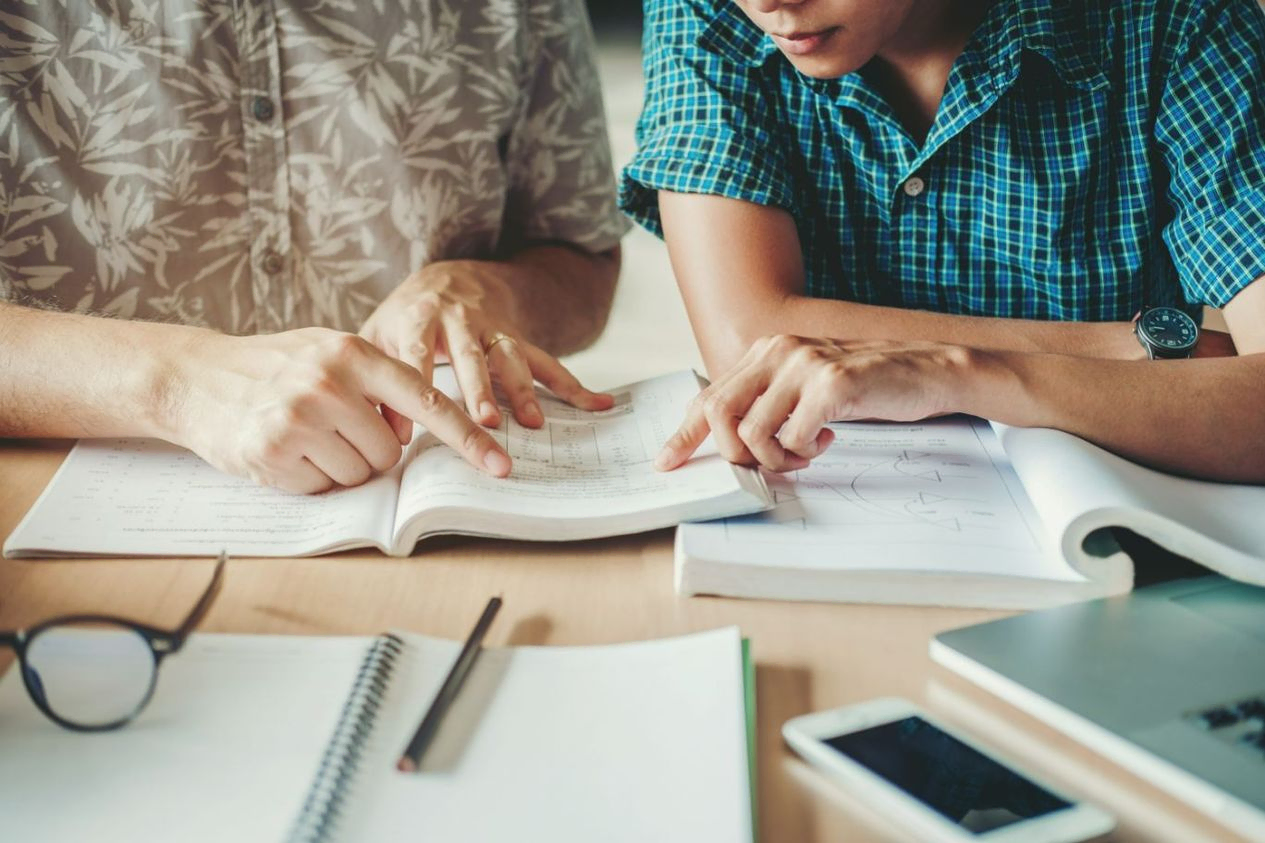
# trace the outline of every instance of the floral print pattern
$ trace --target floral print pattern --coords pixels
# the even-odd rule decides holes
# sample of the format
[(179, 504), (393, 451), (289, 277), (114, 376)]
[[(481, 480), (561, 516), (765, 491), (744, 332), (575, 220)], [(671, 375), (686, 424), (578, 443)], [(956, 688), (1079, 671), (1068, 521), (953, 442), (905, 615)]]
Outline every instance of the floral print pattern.
[(581, 0), (110, 0), (18, 0), (0, 6), (0, 297), (61, 309), (205, 325), (234, 333), (255, 333), (313, 324), (354, 331), (397, 283), (426, 262), (456, 258), (494, 258), (535, 242), (565, 242), (596, 253), (614, 246), (628, 227), (615, 205), (614, 182), (588, 20)]

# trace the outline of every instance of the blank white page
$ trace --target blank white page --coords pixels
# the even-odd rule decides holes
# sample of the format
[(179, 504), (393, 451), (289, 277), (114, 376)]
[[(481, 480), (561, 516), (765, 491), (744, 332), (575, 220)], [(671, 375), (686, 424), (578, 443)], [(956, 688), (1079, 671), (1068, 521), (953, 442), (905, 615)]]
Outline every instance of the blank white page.
[(411, 655), (401, 662), (372, 744), (367, 750), (338, 839), (359, 842), (410, 840), (504, 843), (513, 840), (548, 840), (552, 843), (709, 843), (739, 843), (752, 839), (741, 646), (737, 629), (728, 628), (676, 638), (599, 647), (528, 647), (484, 651), (425, 756), (420, 774), (396, 773), (394, 766), (458, 652), (458, 644), (404, 635)]
[(154, 698), (136, 722), (110, 733), (83, 734), (67, 731), (47, 720), (28, 698), (15, 665), (0, 681), (0, 839), (49, 843), (139, 843), (145, 841), (244, 843), (281, 841), (295, 819), (371, 639), (276, 636), (197, 635), (190, 638), (183, 651), (165, 659)]

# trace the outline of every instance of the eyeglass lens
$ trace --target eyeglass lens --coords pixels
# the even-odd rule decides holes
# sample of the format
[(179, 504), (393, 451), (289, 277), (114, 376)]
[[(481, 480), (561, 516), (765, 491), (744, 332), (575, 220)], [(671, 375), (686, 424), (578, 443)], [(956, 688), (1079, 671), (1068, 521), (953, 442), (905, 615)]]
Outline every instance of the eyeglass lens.
[(31, 693), (56, 715), (66, 721), (85, 727), (98, 727), (118, 723), (132, 717), (148, 698), (155, 680), (156, 660), (148, 641), (133, 629), (105, 622), (80, 622), (54, 625), (40, 631), (26, 644), (24, 678)]

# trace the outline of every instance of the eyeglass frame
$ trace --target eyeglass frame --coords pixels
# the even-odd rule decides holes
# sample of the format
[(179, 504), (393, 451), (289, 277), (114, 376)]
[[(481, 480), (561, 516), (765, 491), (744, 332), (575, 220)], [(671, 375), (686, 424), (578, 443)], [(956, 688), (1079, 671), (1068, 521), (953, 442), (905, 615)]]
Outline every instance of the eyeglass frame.
[[(30, 699), (43, 714), (59, 726), (77, 732), (103, 732), (118, 729), (133, 721), (149, 704), (157, 685), (158, 673), (164, 658), (180, 651), (191, 633), (205, 616), (222, 588), (223, 574), (227, 561), (227, 552), (222, 552), (218, 559), (210, 582), (183, 622), (174, 629), (165, 629), (119, 616), (88, 614), (77, 614), (54, 617), (27, 628), (0, 632), (0, 648), (9, 648), (15, 651), (19, 671)], [(129, 629), (138, 634), (149, 646), (153, 664), (149, 687), (141, 700), (127, 716), (108, 723), (89, 725), (66, 720), (55, 712), (47, 703), (44, 693), (33, 688), (29, 679), (26, 653), (30, 642), (51, 627), (82, 623), (105, 623)]]

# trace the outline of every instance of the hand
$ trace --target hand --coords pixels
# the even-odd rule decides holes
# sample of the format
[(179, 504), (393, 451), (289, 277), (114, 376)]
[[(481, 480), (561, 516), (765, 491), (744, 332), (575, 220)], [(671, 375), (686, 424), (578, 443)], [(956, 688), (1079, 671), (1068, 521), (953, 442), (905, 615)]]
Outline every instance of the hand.
[(952, 411), (953, 380), (972, 364), (976, 351), (944, 344), (876, 341), (855, 342), (780, 336), (758, 340), (736, 366), (692, 400), (683, 423), (656, 458), (656, 467), (668, 471), (684, 463), (711, 431), (721, 454), (731, 462), (782, 471), (804, 468), (834, 440), (829, 421), (856, 419), (916, 420)]
[[(337, 485), (354, 486), (397, 463), (415, 420), (459, 452), (470, 464), (499, 477), (510, 473), (510, 457), (448, 397), (428, 383), (416, 370), (388, 357), (358, 336), (317, 328), (310, 328), (269, 335), (234, 337), (198, 330), (189, 344), (178, 349), (170, 391), (172, 441), (190, 448), (219, 469), (295, 493), (316, 493)], [(394, 424), (378, 412), (378, 405), (393, 410)]]
[(497, 426), (500, 420), (492, 385), (494, 380), (500, 384), (520, 425), (537, 428), (545, 421), (532, 384), (536, 379), (560, 398), (584, 410), (603, 410), (613, 406), (613, 397), (589, 391), (554, 357), (522, 338), (516, 327), (511, 265), (486, 261), (445, 261), (431, 264), (410, 276), (383, 301), (365, 323), (359, 334), (387, 354), (417, 369), (426, 383), (431, 383), (434, 363), (447, 361), (452, 364), (470, 415), (484, 425)]

